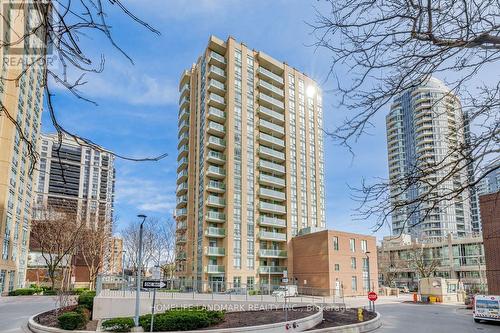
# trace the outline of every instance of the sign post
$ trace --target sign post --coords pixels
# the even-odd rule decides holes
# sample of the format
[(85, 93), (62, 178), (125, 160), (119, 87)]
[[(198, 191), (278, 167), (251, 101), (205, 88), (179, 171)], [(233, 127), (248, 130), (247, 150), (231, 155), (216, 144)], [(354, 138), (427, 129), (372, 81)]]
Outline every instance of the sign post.
[(285, 307), (285, 324), (288, 320), (288, 315), (287, 298), (287, 294), (288, 288), (286, 287), (288, 283), (288, 277), (287, 270), (284, 270), (283, 272), (283, 276), (282, 281), (285, 285), (284, 301)]
[[(161, 281), (161, 274), (160, 267), (158, 266), (154, 266), (152, 271), (152, 275), (153, 281), (144, 281), (143, 283), (143, 287), (146, 288), (153, 288), (153, 298), (152, 303), (151, 314), (150, 332), (153, 332), (154, 316), (155, 305), (156, 295), (156, 291), (158, 288), (162, 288), (166, 286), (165, 282)], [(152, 287), (147, 287), (147, 286), (151, 286)]]
[(368, 298), (370, 302), (372, 310), (373, 311), (375, 311), (375, 302), (378, 298), (378, 296), (376, 292), (372, 291), (371, 290), (368, 294)]

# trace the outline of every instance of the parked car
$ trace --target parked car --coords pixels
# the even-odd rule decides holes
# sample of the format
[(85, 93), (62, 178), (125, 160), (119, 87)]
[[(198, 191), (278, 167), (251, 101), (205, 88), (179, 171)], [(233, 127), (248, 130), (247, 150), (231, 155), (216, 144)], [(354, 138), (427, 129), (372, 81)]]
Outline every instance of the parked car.
[(400, 287), (398, 288), (401, 293), (409, 293), (410, 291), (408, 287), (404, 286), (402, 287)]
[(481, 320), (494, 321), (500, 321), (500, 296), (484, 295), (477, 295), (474, 297), (473, 318), (475, 322), (480, 322)]
[(284, 286), (281, 286), (277, 289), (273, 291), (272, 296), (279, 297), (289, 297), (298, 296), (298, 290), (296, 285), (288, 285)]

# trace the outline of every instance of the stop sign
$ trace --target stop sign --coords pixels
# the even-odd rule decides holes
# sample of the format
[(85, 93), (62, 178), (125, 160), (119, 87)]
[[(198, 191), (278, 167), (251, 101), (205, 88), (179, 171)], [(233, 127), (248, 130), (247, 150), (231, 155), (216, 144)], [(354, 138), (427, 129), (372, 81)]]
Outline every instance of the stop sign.
[(376, 301), (378, 297), (376, 293), (372, 291), (368, 293), (368, 299), (371, 301)]

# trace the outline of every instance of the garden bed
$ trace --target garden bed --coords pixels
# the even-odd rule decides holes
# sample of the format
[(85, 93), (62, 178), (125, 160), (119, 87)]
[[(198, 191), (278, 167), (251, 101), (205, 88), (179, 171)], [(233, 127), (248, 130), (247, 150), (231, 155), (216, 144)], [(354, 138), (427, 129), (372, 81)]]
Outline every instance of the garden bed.
[[(351, 309), (325, 310), (323, 312), (323, 322), (319, 324), (310, 330), (314, 330), (318, 329), (348, 325), (361, 323), (358, 319), (358, 311), (355, 307)], [(365, 322), (376, 318), (377, 314), (363, 309), (363, 322)]]
[[(77, 305), (73, 305), (65, 308), (45, 312), (39, 315), (34, 318), (36, 322), (44, 326), (50, 327), (59, 328), (58, 318), (61, 314), (73, 311), (76, 309)], [(85, 325), (87, 326), (81, 330), (92, 331), (96, 331), (97, 327), (98, 321), (92, 320)]]

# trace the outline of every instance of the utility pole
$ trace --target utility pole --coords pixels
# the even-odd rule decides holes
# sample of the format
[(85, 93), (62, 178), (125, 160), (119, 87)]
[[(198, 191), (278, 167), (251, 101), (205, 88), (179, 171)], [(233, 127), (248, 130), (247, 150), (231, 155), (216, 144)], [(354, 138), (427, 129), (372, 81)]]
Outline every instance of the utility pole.
[(137, 272), (136, 279), (136, 296), (135, 313), (134, 322), (135, 326), (132, 331), (139, 332), (143, 331), (139, 326), (139, 320), (140, 298), (141, 281), (142, 261), (142, 253), (143, 231), (143, 226), (147, 216), (142, 214), (137, 216), (143, 219), (140, 225), (139, 236), (138, 262)]

